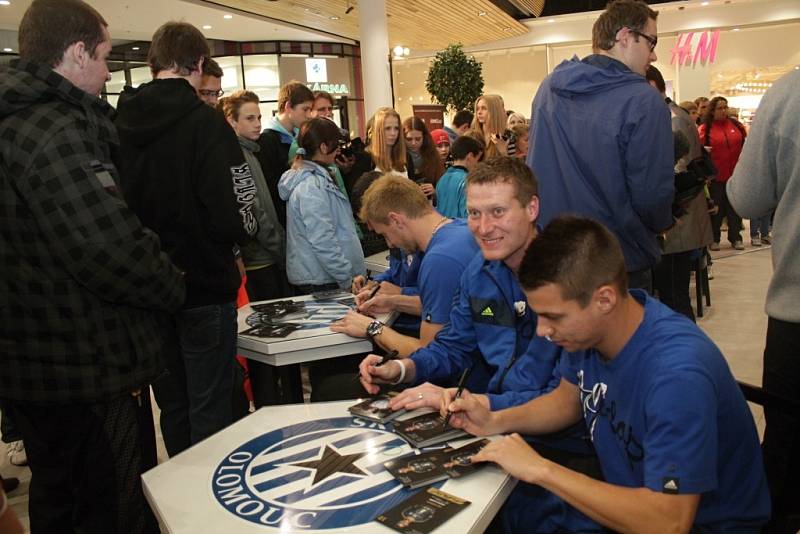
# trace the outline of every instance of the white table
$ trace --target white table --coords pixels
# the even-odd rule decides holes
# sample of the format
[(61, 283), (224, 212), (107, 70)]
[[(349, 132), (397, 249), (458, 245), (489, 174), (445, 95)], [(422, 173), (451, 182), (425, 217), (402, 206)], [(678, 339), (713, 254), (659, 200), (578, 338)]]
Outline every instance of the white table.
[(365, 268), (375, 274), (386, 271), (389, 267), (389, 250), (386, 250), (372, 255), (365, 258)]
[[(411, 451), (410, 446), (384, 426), (350, 417), (346, 408), (357, 401), (267, 407), (260, 410), (149, 471), (142, 476), (145, 495), (159, 520), (168, 532), (177, 534), (224, 533), (391, 533), (390, 529), (372, 521), (374, 517), (409, 497), (413, 492), (402, 488), (383, 468), (381, 463)], [(445, 481), (440, 489), (472, 502), (438, 530), (443, 533), (482, 533), (517, 482), (494, 465), (461, 479)]]
[[(264, 338), (238, 334), (238, 353), (243, 356), (275, 366), (282, 366), (368, 352), (373, 350), (372, 342), (368, 339), (355, 338), (345, 334), (332, 332), (328, 326), (297, 330), (282, 338)], [(255, 311), (249, 305), (238, 309), (238, 333), (248, 329), (246, 318)], [(377, 318), (383, 322), (390, 324), (396, 314), (381, 314)], [(313, 302), (313, 297), (309, 296), (294, 297), (275, 300), (289, 300)]]

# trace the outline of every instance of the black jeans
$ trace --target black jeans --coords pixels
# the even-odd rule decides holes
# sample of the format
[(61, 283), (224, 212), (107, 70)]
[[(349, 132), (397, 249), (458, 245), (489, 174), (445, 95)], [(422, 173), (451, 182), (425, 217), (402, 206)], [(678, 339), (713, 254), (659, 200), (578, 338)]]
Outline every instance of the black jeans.
[(137, 402), (129, 394), (113, 400), (89, 404), (39, 405), (15, 402), (8, 402), (9, 411), (24, 440), (31, 473), (29, 510), (32, 533), (58, 534), (63, 533), (129, 533), (158, 532), (157, 523), (144, 497), (140, 477), (142, 469)]
[(710, 192), (712, 198), (719, 208), (718, 212), (711, 217), (712, 223), (712, 229), (714, 242), (719, 243), (721, 239), (721, 224), (723, 219), (727, 217), (728, 225), (728, 239), (731, 244), (741, 240), (742, 220), (730, 203), (726, 191), (726, 184), (714, 181), (710, 185)]
[(694, 322), (695, 318), (689, 294), (689, 284), (690, 280), (692, 251), (661, 255), (661, 260), (654, 270), (654, 285), (658, 293), (660, 301), (675, 311), (684, 315)]
[[(796, 484), (800, 477), (800, 412), (777, 408), (765, 408), (766, 427), (763, 444), (763, 450), (766, 472), (772, 499), (772, 518), (764, 531), (772, 533), (794, 533), (800, 530), (800, 501), (796, 493)], [(800, 402), (800, 391), (798, 387), (800, 380), (800, 323), (791, 323), (769, 317), (763, 369), (763, 386), (765, 390), (783, 398)]]
[(13, 423), (11, 416), (9, 414), (4, 402), (0, 402), (0, 432), (2, 435), (2, 441), (5, 443), (10, 443), (21, 440), (22, 438), (17, 428)]

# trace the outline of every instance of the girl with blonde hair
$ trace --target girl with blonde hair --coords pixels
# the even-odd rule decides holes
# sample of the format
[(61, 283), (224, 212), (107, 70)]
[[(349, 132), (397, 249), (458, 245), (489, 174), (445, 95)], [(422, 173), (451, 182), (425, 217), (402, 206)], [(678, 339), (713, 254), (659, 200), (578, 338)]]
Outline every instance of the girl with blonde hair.
[(385, 172), (394, 172), (407, 176), (406, 147), (403, 135), (401, 131), (401, 119), (398, 113), (393, 108), (381, 107), (376, 112), (373, 118), (373, 125), (368, 151), (371, 155), (376, 169)]
[(514, 156), (516, 152), (516, 139), (513, 133), (507, 129), (507, 119), (502, 96), (491, 94), (486, 94), (479, 97), (475, 103), (475, 111), (472, 126), (472, 130), (478, 133), (477, 137), (482, 139), (486, 146), (485, 159), (490, 159), (497, 156)]

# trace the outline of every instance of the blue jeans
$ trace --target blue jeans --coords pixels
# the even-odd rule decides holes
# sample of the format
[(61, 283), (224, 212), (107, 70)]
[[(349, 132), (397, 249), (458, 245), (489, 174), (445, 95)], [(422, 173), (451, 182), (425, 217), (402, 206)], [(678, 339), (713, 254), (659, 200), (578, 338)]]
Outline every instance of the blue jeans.
[(161, 410), (160, 424), (167, 452), (171, 457), (228, 426), (232, 421), (232, 407), (233, 367), (236, 350), (237, 314), (235, 302), (218, 305), (209, 305), (182, 310), (173, 316), (165, 337), (164, 351), (168, 373), (153, 382), (154, 395)]
[(750, 234), (751, 238), (758, 237), (765, 237), (769, 236), (771, 213), (756, 219), (750, 219)]

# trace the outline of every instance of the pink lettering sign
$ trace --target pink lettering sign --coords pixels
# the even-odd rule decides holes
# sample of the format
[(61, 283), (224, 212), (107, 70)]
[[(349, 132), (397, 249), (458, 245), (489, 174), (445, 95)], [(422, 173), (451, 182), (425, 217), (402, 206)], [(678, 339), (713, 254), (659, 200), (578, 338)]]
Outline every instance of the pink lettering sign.
[(693, 48), (692, 42), (694, 38), (695, 32), (683, 33), (678, 35), (675, 47), (671, 51), (671, 64), (680, 66), (685, 65), (696, 66), (699, 60), (702, 64), (715, 63), (720, 33), (719, 29), (714, 31), (700, 32), (696, 48)]

